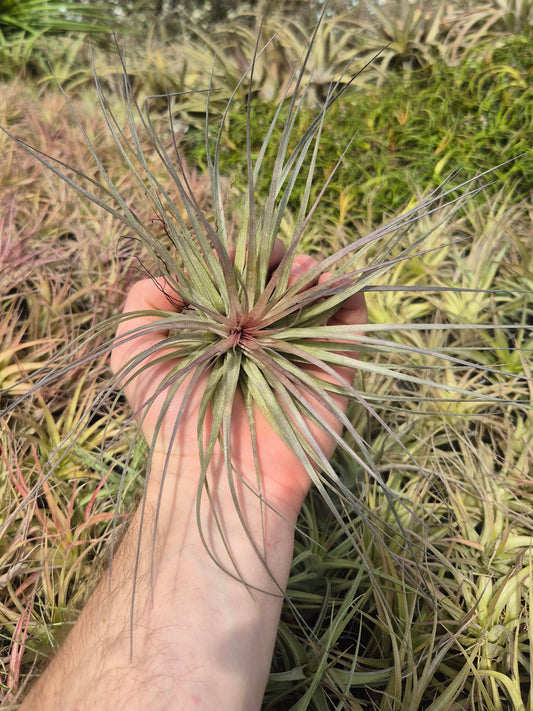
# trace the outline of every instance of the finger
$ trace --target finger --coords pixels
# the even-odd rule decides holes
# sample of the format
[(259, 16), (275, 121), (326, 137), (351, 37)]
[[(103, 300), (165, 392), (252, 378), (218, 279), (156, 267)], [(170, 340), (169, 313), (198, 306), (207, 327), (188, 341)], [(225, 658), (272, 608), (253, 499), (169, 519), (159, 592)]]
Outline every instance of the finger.
[[(161, 342), (168, 336), (168, 330), (164, 329), (151, 331), (146, 331), (146, 327), (157, 321), (159, 317), (155, 316), (140, 316), (121, 321), (117, 329), (116, 338), (117, 343), (114, 348), (111, 355), (111, 368), (116, 374), (127, 362)], [(159, 277), (152, 279), (144, 279), (133, 285), (128, 293), (123, 310), (124, 315), (140, 311), (168, 311), (178, 312), (182, 307), (183, 303), (179, 296), (164, 277)]]
[(365, 297), (362, 292), (358, 292), (347, 299), (330, 319), (328, 325), (353, 326), (367, 323), (367, 310)]
[(279, 238), (277, 238), (274, 243), (269, 259), (269, 270), (272, 271), (279, 265), (285, 255), (287, 250)]
[[(319, 263), (316, 258), (306, 255), (296, 255), (294, 258), (289, 278), (288, 285), (291, 286), (302, 276), (311, 270), (315, 266)], [(313, 285), (312, 283), (308, 283), (301, 289), (303, 290)]]
[[(335, 313), (328, 321), (328, 326), (342, 326), (349, 330), (351, 327), (367, 323), (367, 311), (366, 300), (363, 292), (357, 292), (346, 299)], [(356, 362), (359, 357), (359, 352), (355, 351), (337, 351), (341, 355), (346, 356), (354, 359), (354, 368), (344, 367), (338, 367), (337, 372), (346, 380), (351, 381), (357, 366)], [(318, 282), (322, 283), (333, 276), (329, 271), (320, 276)], [(340, 338), (338, 343), (353, 343), (353, 341), (344, 341)], [(362, 332), (355, 331), (356, 335)]]
[[(298, 279), (312, 269), (318, 263), (317, 259), (307, 255), (298, 254), (293, 257), (289, 279), (288, 286), (292, 286)], [(287, 251), (279, 238), (275, 242), (269, 260), (269, 271), (272, 272), (277, 268), (285, 256)], [(313, 285), (317, 281), (313, 281), (306, 284), (302, 289), (303, 290)]]
[(179, 295), (170, 284), (166, 277), (156, 277), (141, 280), (133, 285), (128, 293), (123, 310), (126, 313), (143, 310), (168, 311), (179, 311), (183, 306), (183, 301)]
[[(366, 300), (363, 292), (357, 292), (346, 299), (328, 321), (328, 325), (333, 326), (351, 326), (367, 323), (367, 313)], [(333, 276), (332, 272), (325, 272), (319, 276), (318, 283), (320, 284), (329, 280)]]

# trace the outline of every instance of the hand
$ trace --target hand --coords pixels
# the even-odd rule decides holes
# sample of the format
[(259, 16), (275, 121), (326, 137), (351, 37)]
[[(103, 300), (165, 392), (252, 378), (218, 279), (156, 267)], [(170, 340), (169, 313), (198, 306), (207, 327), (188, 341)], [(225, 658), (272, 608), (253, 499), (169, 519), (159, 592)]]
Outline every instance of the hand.
[[(171, 459), (198, 461), (197, 428), (198, 410), (206, 379), (199, 380), (189, 401), (179, 429), (179, 437), (171, 438), (174, 426), (188, 380), (178, 389), (171, 403), (166, 403), (167, 410), (156, 440), (153, 442), (158, 416), (165, 404), (166, 392), (157, 393), (158, 386), (176, 365), (176, 358), (153, 365), (140, 373), (125, 385), (125, 393), (134, 412), (139, 412), (145, 403), (153, 399), (153, 404), (144, 410), (140, 418), (143, 433), (148, 442), (154, 444), (154, 457), (166, 458), (173, 440)], [(310, 487), (310, 480), (302, 464), (271, 426), (257, 407), (255, 412), (259, 467), (262, 474), (262, 494), (275, 509), (292, 518), (299, 510)], [(145, 310), (178, 311), (180, 301), (162, 276), (156, 280), (146, 279), (134, 284), (127, 297), (123, 313)], [(255, 488), (255, 467), (247, 417), (242, 396), (237, 391), (232, 414), (232, 446), (233, 464), (238, 472)], [(131, 359), (164, 342), (169, 333), (163, 330), (144, 334), (116, 346), (112, 354), (111, 362), (114, 372), (119, 374)], [(357, 293), (346, 301), (329, 321), (329, 325), (351, 326), (366, 323), (366, 305), (363, 293)], [(123, 338), (126, 334), (157, 320), (157, 317), (140, 317), (121, 322), (116, 338)], [(317, 263), (311, 256), (297, 255), (293, 260), (291, 283)], [(334, 441), (318, 427), (311, 425), (311, 430), (328, 459), (334, 451)], [(278, 242), (270, 262), (271, 269), (276, 268), (285, 252)], [(322, 407), (324, 416), (338, 433), (342, 426)], [(155, 360), (163, 351), (158, 351), (157, 355), (147, 357), (143, 364)], [(350, 377), (343, 368), (342, 376)], [(327, 278), (329, 274), (323, 274), (320, 281)]]

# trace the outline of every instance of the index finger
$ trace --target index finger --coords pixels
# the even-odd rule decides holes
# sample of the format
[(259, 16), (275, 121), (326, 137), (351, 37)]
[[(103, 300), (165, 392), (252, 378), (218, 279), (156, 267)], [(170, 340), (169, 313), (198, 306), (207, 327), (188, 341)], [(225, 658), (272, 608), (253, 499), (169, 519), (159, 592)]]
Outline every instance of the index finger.
[[(117, 342), (111, 354), (111, 369), (116, 373), (132, 359), (156, 345), (163, 342), (168, 335), (168, 329), (146, 331), (145, 327), (157, 321), (159, 317), (146, 315), (122, 320), (117, 329), (116, 338)], [(144, 279), (134, 284), (127, 295), (123, 310), (124, 315), (141, 311), (179, 312), (183, 306), (183, 302), (165, 277)]]

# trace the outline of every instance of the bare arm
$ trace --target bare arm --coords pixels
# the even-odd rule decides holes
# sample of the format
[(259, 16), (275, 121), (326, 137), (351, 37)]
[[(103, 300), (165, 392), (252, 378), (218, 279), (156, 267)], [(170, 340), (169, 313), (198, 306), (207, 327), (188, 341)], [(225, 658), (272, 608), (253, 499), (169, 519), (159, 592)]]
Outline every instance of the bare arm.
[[(216, 528), (210, 503), (202, 498), (201, 519), (209, 550), (215, 555), (218, 565), (209, 555), (196, 523), (196, 502), (200, 470), (196, 439), (196, 425), (202, 381), (188, 403), (179, 436), (171, 447), (164, 426), (159, 430), (148, 480), (145, 505), (137, 511), (114, 560), (111, 575), (102, 579), (62, 648), (24, 701), (21, 711), (121, 711), (189, 710), (252, 711), (261, 707), (292, 557), (294, 524), (311, 482), (299, 461), (258, 412), (256, 417), (261, 493), (270, 506), (262, 505), (257, 496), (252, 451), (244, 405), (237, 396), (232, 414), (232, 436), (235, 440), (236, 468), (244, 483), (237, 485), (238, 504), (252, 538), (248, 536), (239, 517), (218, 450), (211, 461), (208, 479), (229, 552)], [(157, 364), (128, 384), (125, 392), (135, 412), (155, 393), (171, 362)], [(133, 286), (126, 303), (125, 311), (169, 309), (169, 301), (150, 279)], [(134, 356), (143, 352), (166, 334), (152, 333), (115, 347), (111, 363), (116, 372)], [(335, 323), (350, 325), (366, 321), (364, 298), (359, 293), (346, 302), (333, 318)], [(152, 442), (158, 409), (157, 400), (141, 423), (147, 440)], [(308, 269), (315, 262), (309, 257), (296, 257), (295, 268)], [(320, 431), (324, 453), (330, 455), (335, 445)], [(229, 555), (237, 562), (240, 581), (221, 568), (234, 570)], [(163, 495), (155, 526), (163, 469), (166, 473)], [(174, 400), (166, 414), (171, 432)], [(130, 320), (121, 326), (123, 332), (136, 326)], [(258, 556), (256, 548), (264, 552), (266, 563)], [(180, 390), (174, 397), (179, 406)]]
[[(251, 590), (219, 568), (209, 556), (199, 536), (195, 518), (196, 489), (192, 484), (197, 471), (179, 471), (173, 491), (168, 490), (159, 516), (153, 575), (151, 580), (152, 532), (158, 490), (155, 486), (149, 488), (143, 525), (132, 627), (130, 618), (135, 557), (137, 552), (140, 511), (136, 513), (114, 561), (111, 582), (106, 575), (84, 609), (72, 632), (50, 666), (30, 693), (22, 707), (26, 711), (70, 711), (101, 710), (216, 709), (252, 711), (260, 706), (269, 669), (282, 601), (279, 593), (244, 533), (235, 513), (229, 492), (223, 485), (219, 495), (220, 509), (226, 512), (225, 526), (244, 578), (256, 587), (274, 594)], [(286, 584), (292, 555), (293, 528), (271, 511), (265, 517), (269, 569), (282, 587)], [(248, 492), (250, 523), (253, 527), (254, 510), (259, 514), (255, 498)], [(261, 531), (260, 521), (256, 520), (255, 530)], [(133, 655), (130, 660), (130, 639)]]

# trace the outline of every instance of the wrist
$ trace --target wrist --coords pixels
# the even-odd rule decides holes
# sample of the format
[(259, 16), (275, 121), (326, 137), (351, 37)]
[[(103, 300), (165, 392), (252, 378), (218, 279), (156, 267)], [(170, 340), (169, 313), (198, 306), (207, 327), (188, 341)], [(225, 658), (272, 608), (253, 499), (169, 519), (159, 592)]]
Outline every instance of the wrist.
[(208, 514), (207, 502), (209, 498), (216, 509), (224, 512), (229, 522), (229, 512), (239, 510), (245, 517), (252, 516), (252, 524), (261, 523), (256, 519), (259, 509), (264, 520), (271, 519), (279, 524), (284, 521), (294, 528), (309, 486), (303, 487), (299, 484), (291, 486), (292, 474), (281, 467), (277, 472), (259, 476), (253, 471), (233, 471), (228, 473), (221, 453), (215, 450), (204, 472), (197, 455), (155, 450), (151, 456), (147, 476), (146, 495), (153, 505), (173, 510), (176, 514), (176, 509), (188, 511), (192, 508), (196, 511), (198, 496), (202, 498), (201, 512)]
[(297, 512), (281, 513), (263, 500), (247, 484), (235, 477), (231, 486), (224, 467), (213, 461), (204, 475), (208, 489), (199, 486), (202, 475), (199, 461), (183, 457), (157, 457), (152, 458), (144, 506), (143, 538), (150, 543), (150, 555), (155, 555), (155, 563), (167, 565), (182, 554), (191, 555), (201, 566), (217, 575), (239, 578), (252, 587), (278, 595), (286, 583), (292, 558), (294, 531)]

